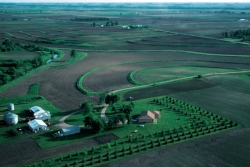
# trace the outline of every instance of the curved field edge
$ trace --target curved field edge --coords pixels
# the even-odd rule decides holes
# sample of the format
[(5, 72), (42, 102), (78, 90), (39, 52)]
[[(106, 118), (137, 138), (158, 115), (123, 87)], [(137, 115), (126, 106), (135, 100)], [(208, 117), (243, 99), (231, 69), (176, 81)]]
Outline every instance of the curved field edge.
[[(188, 62), (188, 60), (144, 60), (146, 61), (141, 61), (129, 62), (114, 64), (103, 66), (93, 69), (85, 73), (77, 79), (76, 86), (78, 90), (84, 94), (89, 95), (102, 95), (108, 92), (112, 91), (112, 90), (104, 92), (96, 92), (90, 91), (83, 87), (83, 84), (82, 84), (85, 78), (92, 73), (96, 72), (96, 71), (111, 67), (116, 66), (127, 64), (132, 64), (141, 63), (150, 62), (154, 63), (155, 62), (159, 62), (180, 61), (184, 61)], [(128, 74), (128, 77), (127, 77), (130, 83), (137, 85), (140, 85), (149, 86), (149, 84), (141, 84), (136, 81), (131, 79)], [(164, 82), (169, 82), (167, 81), (160, 81), (155, 83), (160, 84), (164, 84)], [(215, 61), (202, 61), (198, 60), (197, 62), (217, 62)], [(195, 77), (197, 76), (192, 76), (190, 77), (182, 77), (185, 78), (189, 79)], [(173, 80), (168, 80), (171, 81), (177, 81), (180, 79), (175, 79)], [(222, 63), (233, 63), (231, 62), (219, 62)], [(205, 66), (200, 66), (203, 67), (207, 67)], [(250, 63), (245, 63), (248, 64)]]
[(87, 57), (88, 53), (83, 52), (81, 53), (77, 53), (76, 57), (75, 58), (71, 57), (69, 57), (71, 58), (61, 64), (56, 66), (56, 68), (61, 68), (59, 67), (70, 65), (77, 62), (82, 60), (83, 59)]
[[(151, 84), (154, 83), (166, 81), (170, 80), (173, 78), (169, 79), (163, 79), (155, 81), (149, 82), (143, 82), (143, 83), (135, 79), (135, 75), (139, 72), (145, 70), (161, 68), (166, 68), (166, 69), (170, 68), (169, 69), (177, 67), (186, 67), (203, 68), (215, 69), (228, 70), (233, 70), (228, 72), (233, 72), (237, 71), (241, 72), (238, 70), (244, 70), (246, 69), (242, 69), (236, 68), (238, 69), (232, 68), (233, 69), (228, 68), (214, 67), (205, 66), (201, 66), (191, 65), (193, 66), (185, 65), (179, 65), (177, 66), (158, 66), (152, 67), (142, 68), (135, 70), (130, 73), (129, 72), (128, 78), (129, 82), (135, 85)], [(201, 75), (201, 76), (205, 74), (206, 75), (205, 73), (200, 72), (199, 75)], [(185, 76), (181, 76), (179, 77), (183, 77)], [(217, 73), (216, 71), (215, 73)]]
[(31, 71), (25, 75), (18, 78), (2, 86), (0, 86), (0, 92), (1, 92), (7, 89), (21, 81), (32, 75), (45, 68), (54, 64), (53, 62), (55, 62), (63, 58), (64, 56), (64, 52), (61, 50), (54, 48), (50, 48), (57, 52), (59, 56), (58, 57), (55, 61), (53, 61), (50, 63), (46, 65), (43, 65)]

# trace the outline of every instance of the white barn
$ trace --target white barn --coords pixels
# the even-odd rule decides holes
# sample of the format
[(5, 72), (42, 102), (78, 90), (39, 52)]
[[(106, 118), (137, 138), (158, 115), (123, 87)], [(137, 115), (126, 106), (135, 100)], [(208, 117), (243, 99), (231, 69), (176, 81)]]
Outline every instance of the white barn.
[(47, 129), (47, 125), (41, 120), (35, 119), (33, 120), (29, 122), (28, 121), (28, 126), (30, 130), (34, 132), (46, 130)]

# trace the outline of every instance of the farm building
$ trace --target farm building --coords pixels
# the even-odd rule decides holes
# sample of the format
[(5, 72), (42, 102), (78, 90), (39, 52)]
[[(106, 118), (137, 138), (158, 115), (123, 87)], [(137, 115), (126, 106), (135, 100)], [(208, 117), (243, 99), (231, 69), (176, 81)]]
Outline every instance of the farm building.
[(41, 112), (39, 113), (45, 112), (41, 107), (37, 106), (32, 106), (34, 107), (29, 108), (29, 111), (32, 113), (36, 113)]
[(8, 112), (5, 114), (4, 113), (4, 118), (5, 122), (9, 125), (14, 125), (18, 123), (18, 115)]
[(63, 136), (74, 135), (72, 134), (80, 133), (80, 127), (76, 125), (75, 126), (71, 126), (63, 128), (60, 130), (60, 134)]
[(160, 112), (158, 111), (151, 111), (153, 112), (149, 111), (142, 111), (139, 117), (137, 119), (139, 124), (140, 123), (154, 123), (156, 122), (156, 118), (160, 118)]
[(247, 22), (249, 20), (247, 19), (240, 19), (237, 21), (243, 22)]
[(45, 111), (47, 112), (43, 111), (45, 112), (40, 111), (36, 113), (34, 113), (35, 120), (36, 119), (43, 120), (47, 120), (51, 119), (51, 115), (49, 111)]
[(30, 130), (34, 132), (46, 130), (47, 129), (47, 125), (41, 120), (35, 119), (33, 120), (29, 122), (28, 121), (28, 126)]

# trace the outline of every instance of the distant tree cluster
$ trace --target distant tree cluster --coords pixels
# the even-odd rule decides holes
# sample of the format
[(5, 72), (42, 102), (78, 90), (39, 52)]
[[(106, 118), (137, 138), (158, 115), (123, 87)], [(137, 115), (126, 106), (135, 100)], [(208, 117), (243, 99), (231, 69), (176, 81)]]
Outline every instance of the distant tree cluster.
[(20, 48), (20, 44), (18, 43), (14, 43), (10, 40), (9, 39), (5, 39), (0, 46), (1, 51), (0, 49), (0, 51), (4, 52), (16, 50), (16, 49)]
[(227, 10), (222, 10), (220, 11), (214, 11), (214, 13), (223, 13), (234, 14), (235, 12)]
[(249, 29), (245, 29), (227, 32), (226, 30), (226, 32), (222, 32), (222, 37), (225, 38), (229, 38), (227, 37), (233, 38), (242, 39), (242, 41), (249, 41), (250, 39), (250, 27)]
[(116, 21), (108, 21), (107, 23), (106, 21), (106, 26), (114, 26), (120, 24)]
[(91, 17), (87, 18), (82, 18), (76, 17), (73, 19), (70, 20), (73, 21), (79, 21), (77, 22), (86, 21), (106, 21), (110, 19), (108, 18), (101, 17), (97, 17), (89, 18)]
[(77, 56), (77, 52), (74, 48), (71, 52), (71, 57), (74, 58)]

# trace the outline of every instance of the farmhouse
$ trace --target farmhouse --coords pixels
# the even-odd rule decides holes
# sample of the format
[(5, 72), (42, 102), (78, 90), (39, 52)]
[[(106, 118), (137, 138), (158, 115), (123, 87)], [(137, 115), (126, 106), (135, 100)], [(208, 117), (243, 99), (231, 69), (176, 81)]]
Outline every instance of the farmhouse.
[(160, 112), (158, 111), (152, 111), (152, 112), (148, 110), (149, 111), (142, 111), (139, 117), (137, 119), (139, 124), (140, 123), (154, 123), (156, 122), (156, 118), (160, 118)]
[(35, 119), (33, 120), (29, 122), (28, 121), (28, 126), (30, 130), (34, 132), (46, 130), (47, 129), (47, 125), (41, 120)]

